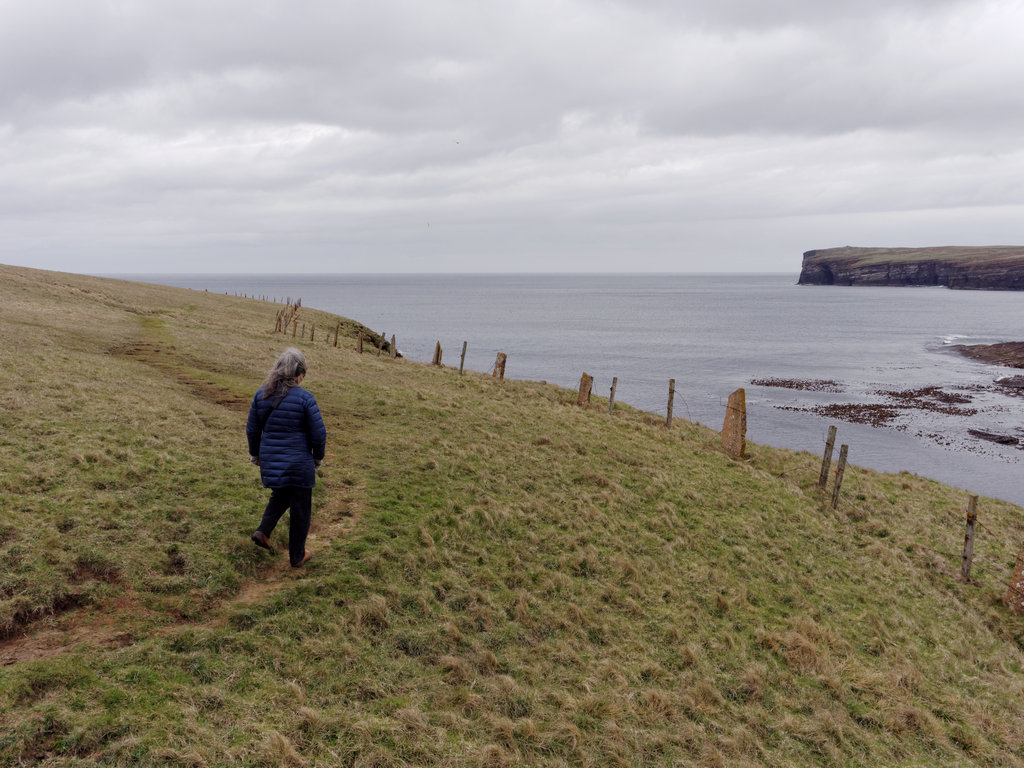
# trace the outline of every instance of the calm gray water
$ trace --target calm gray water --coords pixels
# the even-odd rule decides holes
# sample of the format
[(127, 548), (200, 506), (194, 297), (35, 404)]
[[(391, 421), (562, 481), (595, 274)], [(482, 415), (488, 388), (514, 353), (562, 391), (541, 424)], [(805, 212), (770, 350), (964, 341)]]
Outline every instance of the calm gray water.
[[(748, 438), (760, 443), (821, 453), (829, 423), (839, 425), (839, 442), (848, 444), (851, 463), (891, 472), (910, 471), (979, 493), (1024, 504), (1024, 484), (1019, 466), (1024, 450), (981, 441), (967, 434), (971, 427), (1024, 437), (1024, 400), (989, 391), (994, 378), (1021, 372), (968, 361), (944, 349), (950, 344), (1024, 340), (1024, 297), (1021, 293), (952, 291), (941, 288), (855, 288), (795, 286), (795, 275), (122, 275), (118, 277), (225, 293), (300, 299), (305, 305), (345, 315), (396, 338), (405, 357), (429, 362), (436, 341), (442, 342), (445, 363), (457, 365), (463, 340), (468, 341), (467, 368), (490, 372), (497, 351), (508, 353), (507, 377), (549, 381), (575, 389), (584, 370), (595, 377), (594, 393), (607, 396), (613, 375), (618, 377), (617, 399), (648, 411), (665, 414), (669, 379), (676, 379), (675, 415), (721, 429), (727, 395), (738, 387), (747, 387)], [(826, 403), (884, 403), (878, 390), (902, 390), (933, 385), (971, 397), (976, 416), (947, 416), (925, 411), (907, 411), (887, 428), (830, 421), (812, 413), (784, 410)], [(843, 392), (819, 393), (750, 385), (752, 378), (835, 379)]]

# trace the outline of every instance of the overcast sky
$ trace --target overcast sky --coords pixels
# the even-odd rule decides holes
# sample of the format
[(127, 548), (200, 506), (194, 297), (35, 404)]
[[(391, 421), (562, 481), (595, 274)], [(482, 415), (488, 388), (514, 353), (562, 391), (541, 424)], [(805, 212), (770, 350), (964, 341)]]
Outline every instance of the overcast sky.
[(844, 245), (1024, 244), (1024, 0), (512, 0), (235, 1), (212, 0), (0, 0), (0, 262), (80, 272), (271, 272), (798, 271), (803, 250)]

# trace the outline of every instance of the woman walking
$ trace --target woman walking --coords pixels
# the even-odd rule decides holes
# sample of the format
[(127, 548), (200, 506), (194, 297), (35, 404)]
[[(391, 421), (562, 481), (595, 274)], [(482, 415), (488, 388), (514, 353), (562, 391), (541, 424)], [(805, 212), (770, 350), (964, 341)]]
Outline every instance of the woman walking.
[(310, 559), (310, 553), (304, 548), (310, 525), (315, 474), (325, 455), (326, 431), (315, 397), (300, 386), (306, 375), (306, 363), (303, 354), (295, 348), (288, 348), (281, 355), (252, 400), (246, 427), (250, 460), (260, 468), (262, 483), (272, 492), (258, 528), (250, 537), (257, 546), (270, 550), (269, 537), (284, 512), (290, 509), (289, 551), (291, 567), (300, 567)]

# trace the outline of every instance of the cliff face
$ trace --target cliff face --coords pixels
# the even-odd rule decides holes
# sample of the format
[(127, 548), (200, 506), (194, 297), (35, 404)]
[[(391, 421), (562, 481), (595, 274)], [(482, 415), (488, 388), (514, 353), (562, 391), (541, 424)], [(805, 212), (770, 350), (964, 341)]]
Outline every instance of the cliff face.
[(1024, 290), (1024, 247), (1010, 246), (987, 247), (893, 248), (863, 248), (849, 247), (813, 250), (804, 253), (802, 269), (798, 283), (803, 285), (926, 286), (944, 286), (957, 289)]

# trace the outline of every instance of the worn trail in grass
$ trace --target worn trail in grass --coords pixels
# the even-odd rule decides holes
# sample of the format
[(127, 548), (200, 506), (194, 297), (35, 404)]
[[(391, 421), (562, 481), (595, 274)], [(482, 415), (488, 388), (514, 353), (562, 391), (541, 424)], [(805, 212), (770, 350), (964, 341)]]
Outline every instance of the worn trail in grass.
[[(848, 468), (840, 511), (832, 513), (816, 489), (818, 457), (754, 446), (744, 462), (723, 456), (713, 431), (680, 421), (671, 431), (633, 409), (577, 408), (574, 394), (540, 383), (506, 381), (301, 342), (330, 435), (327, 475), (316, 494), (317, 557), (295, 578), (247, 540), (265, 496), (244, 456), (244, 404), (286, 340), (271, 333), (275, 309), (260, 302), (2, 267), (3, 361), (0, 394), (14, 406), (3, 412), (0, 554), (12, 566), (0, 582), (0, 617), (20, 633), (101, 608), (126, 636), (121, 647), (90, 647), (0, 669), (0, 755), (12, 764), (91, 765), (691, 765), (695, 766), (1024, 765), (1023, 623), (1000, 602), (1024, 528), (1019, 507), (984, 499), (974, 585), (958, 581), (964, 493), (917, 477)], [(12, 373), (15, 361), (63, 373), (27, 380)], [(308, 321), (333, 326), (337, 319), (306, 309)], [(110, 608), (130, 598), (130, 616)]]

